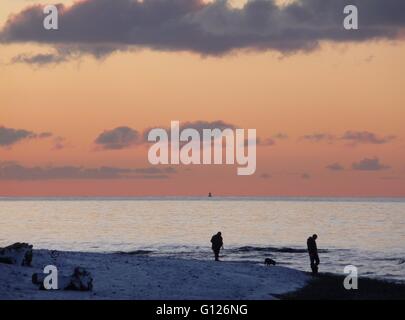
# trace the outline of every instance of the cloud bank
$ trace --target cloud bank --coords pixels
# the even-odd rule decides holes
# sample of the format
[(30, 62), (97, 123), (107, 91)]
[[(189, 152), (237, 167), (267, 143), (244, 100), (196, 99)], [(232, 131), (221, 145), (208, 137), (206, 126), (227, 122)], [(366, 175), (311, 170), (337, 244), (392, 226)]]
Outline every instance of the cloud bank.
[[(138, 145), (149, 144), (148, 135), (151, 130), (159, 127), (151, 127), (143, 130), (141, 134), (138, 130), (125, 126), (121, 126), (109, 130), (105, 130), (95, 139), (94, 143), (102, 149), (105, 150), (117, 150), (124, 149)], [(201, 138), (203, 135), (203, 129), (213, 129), (217, 128), (223, 130), (227, 128), (234, 129), (237, 127), (233, 124), (227, 123), (221, 120), (212, 121), (196, 120), (198, 121), (186, 122), (180, 122), (180, 131), (188, 128), (197, 130)], [(162, 127), (167, 133), (170, 138), (170, 127)]]
[(338, 162), (331, 164), (325, 167), (328, 169), (332, 171), (340, 171), (344, 170), (344, 167), (338, 163), (336, 163)]
[(42, 167), (38, 166), (34, 167), (27, 167), (14, 162), (7, 162), (3, 163), (0, 163), (0, 180), (15, 180), (19, 181), (26, 180), (55, 180), (59, 179), (63, 180), (68, 179), (137, 179), (166, 179), (170, 177), (170, 175), (176, 173), (175, 169), (171, 167), (161, 168), (152, 167), (140, 168), (128, 168), (108, 167), (90, 168), (75, 166), (50, 166)]
[(392, 140), (396, 139), (396, 137), (392, 135), (386, 136), (379, 136), (374, 133), (366, 131), (347, 131), (340, 139), (345, 140), (354, 144), (385, 144), (391, 142)]
[(352, 163), (352, 169), (356, 170), (365, 171), (377, 171), (387, 169), (391, 168), (390, 167), (390, 166), (383, 164), (382, 164), (378, 158), (364, 158), (364, 159), (356, 163)]
[(38, 139), (47, 138), (52, 136), (52, 133), (48, 132), (36, 133), (35, 132), (23, 129), (17, 129), (0, 126), (0, 147), (10, 147), (15, 144), (24, 140), (33, 139)]
[(89, 53), (97, 57), (107, 55), (115, 51), (130, 50), (134, 48), (147, 48), (160, 51), (186, 51), (204, 55), (221, 55), (237, 50), (256, 50), (260, 51), (273, 50), (283, 53), (314, 50), (324, 41), (339, 42), (360, 42), (378, 39), (395, 40), (403, 40), (403, 32), (405, 24), (405, 1), (393, 0), (353, 0), (349, 3), (358, 6), (360, 15), (359, 30), (346, 31), (343, 27), (343, 8), (348, 4), (346, 0), (299, 0), (284, 6), (279, 6), (272, 0), (253, 0), (248, 2), (241, 8), (235, 8), (229, 5), (226, 0), (220, 0), (206, 3), (201, 0), (83, 0), (69, 6), (59, 5), (59, 31), (48, 31), (43, 28), (43, 7), (35, 4), (10, 17), (0, 32), (0, 42), (5, 43), (31, 42), (49, 44), (55, 49), (54, 53), (30, 56), (24, 55), (15, 58), (15, 62), (20, 62), (44, 64), (64, 61), (73, 55)]
[(110, 150), (115, 150), (127, 148), (137, 144), (141, 143), (141, 137), (138, 131), (126, 126), (122, 126), (111, 130), (106, 130), (99, 135), (95, 140), (95, 144), (99, 146), (103, 149)]
[(398, 138), (394, 135), (381, 136), (375, 133), (368, 131), (358, 131), (350, 130), (352, 131), (347, 131), (340, 136), (338, 136), (328, 133), (314, 133), (305, 135), (299, 138), (306, 141), (315, 142), (324, 142), (333, 143), (339, 141), (343, 141), (348, 143), (349, 145), (354, 146), (362, 144), (373, 144), (380, 145), (389, 143)]

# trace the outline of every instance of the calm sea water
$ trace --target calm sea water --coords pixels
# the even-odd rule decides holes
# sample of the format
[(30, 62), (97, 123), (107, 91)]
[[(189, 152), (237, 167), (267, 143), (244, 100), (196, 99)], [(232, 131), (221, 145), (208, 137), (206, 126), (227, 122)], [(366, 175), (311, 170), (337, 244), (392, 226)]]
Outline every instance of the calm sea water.
[(28, 242), (34, 244), (35, 248), (104, 252), (128, 251), (141, 254), (173, 256), (182, 258), (211, 259), (210, 237), (218, 231), (222, 231), (225, 245), (222, 259), (240, 261), (248, 263), (262, 263), (266, 256), (276, 260), (279, 264), (310, 271), (305, 241), (310, 234), (317, 233), (321, 262), (321, 271), (342, 273), (344, 265), (352, 264), (358, 267), (359, 275), (405, 281), (405, 199), (315, 199), (307, 198), (291, 199), (263, 198), (131, 198), (110, 199), (104, 198), (82, 199), (22, 199), (0, 198), (0, 247), (16, 242)]

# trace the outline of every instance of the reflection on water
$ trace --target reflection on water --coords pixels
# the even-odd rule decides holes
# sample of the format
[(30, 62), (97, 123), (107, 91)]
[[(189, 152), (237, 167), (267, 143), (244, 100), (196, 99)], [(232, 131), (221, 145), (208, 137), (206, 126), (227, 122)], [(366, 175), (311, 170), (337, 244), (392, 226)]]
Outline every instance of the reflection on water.
[(18, 241), (31, 242), (37, 248), (90, 251), (123, 251), (150, 250), (152, 255), (168, 255), (210, 260), (209, 240), (212, 234), (222, 230), (225, 244), (224, 259), (261, 262), (266, 257), (272, 257), (282, 264), (308, 270), (308, 259), (305, 249), (307, 237), (313, 233), (319, 234), (318, 245), (321, 249), (322, 270), (342, 272), (344, 265), (353, 264), (359, 267), (360, 275), (379, 276), (405, 280), (405, 201), (334, 200), (328, 199), (292, 199), (288, 200), (274, 199), (196, 199), (90, 199), (86, 200), (80, 199), (0, 200), (0, 247)]

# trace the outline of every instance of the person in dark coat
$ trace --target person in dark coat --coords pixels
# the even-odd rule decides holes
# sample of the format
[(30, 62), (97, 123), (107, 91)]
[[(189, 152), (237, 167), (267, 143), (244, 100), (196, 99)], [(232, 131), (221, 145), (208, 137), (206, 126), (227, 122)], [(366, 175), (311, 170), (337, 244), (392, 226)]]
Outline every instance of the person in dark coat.
[(320, 260), (318, 255), (318, 251), (316, 242), (317, 236), (315, 233), (313, 236), (308, 238), (307, 241), (307, 246), (310, 259), (310, 262), (313, 275), (316, 275), (318, 272), (318, 265), (320, 264)]
[(211, 241), (212, 245), (212, 249), (214, 253), (215, 259), (215, 261), (219, 261), (219, 257), (220, 249), (223, 248), (223, 239), (220, 231), (218, 233), (213, 236), (212, 235)]

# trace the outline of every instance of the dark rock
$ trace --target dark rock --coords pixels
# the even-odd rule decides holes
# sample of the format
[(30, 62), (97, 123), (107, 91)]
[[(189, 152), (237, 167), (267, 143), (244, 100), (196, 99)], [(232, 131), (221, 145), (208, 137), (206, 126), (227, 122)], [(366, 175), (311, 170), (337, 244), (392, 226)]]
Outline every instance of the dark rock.
[(64, 289), (67, 290), (87, 291), (91, 291), (93, 287), (93, 279), (90, 272), (89, 272), (83, 268), (79, 267), (76, 267), (72, 276), (71, 275), (71, 280), (69, 285)]
[(32, 258), (33, 258), (33, 254), (32, 250), (33, 246), (27, 243), (15, 243), (11, 245), (0, 249), (0, 263), (11, 264), (22, 266), (31, 266)]
[(271, 266), (271, 265), (275, 266), (276, 265), (276, 261), (270, 258), (266, 258), (264, 262), (265, 265), (267, 266)]

